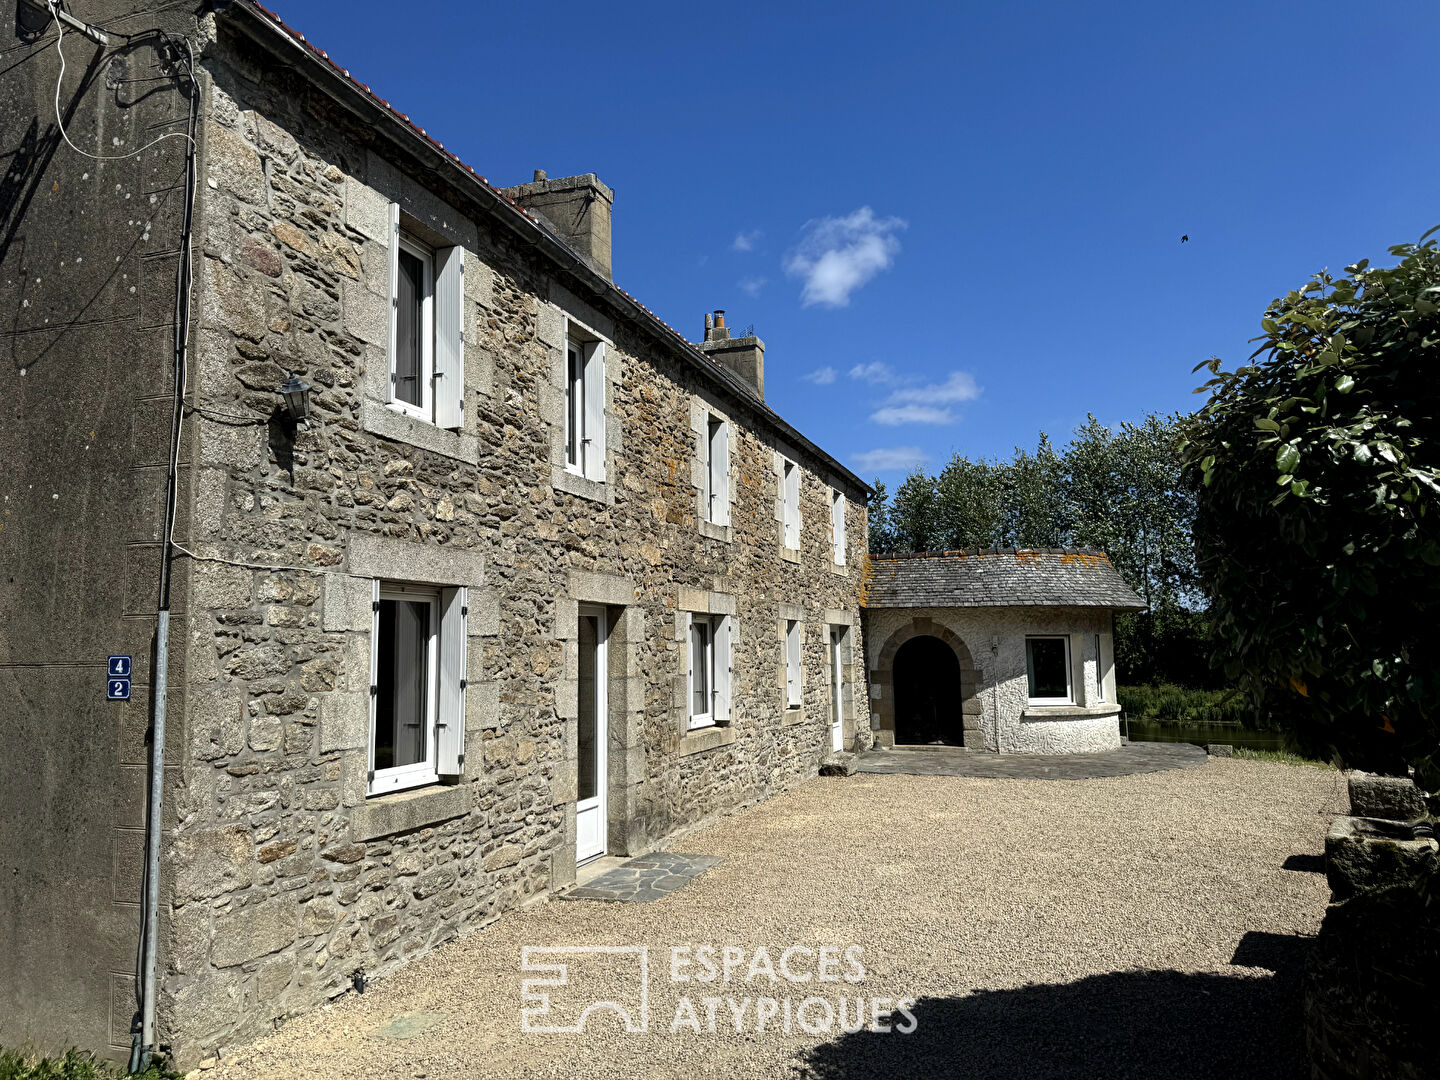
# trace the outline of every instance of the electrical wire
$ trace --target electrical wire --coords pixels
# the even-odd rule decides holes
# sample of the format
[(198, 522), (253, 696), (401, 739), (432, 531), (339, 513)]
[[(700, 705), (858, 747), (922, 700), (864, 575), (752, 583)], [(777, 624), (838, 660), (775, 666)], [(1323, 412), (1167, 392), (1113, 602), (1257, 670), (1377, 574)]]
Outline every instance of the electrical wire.
[[(54, 101), (57, 126), (64, 141), (76, 152), (88, 158), (99, 161), (118, 161), (133, 157), (156, 145), (165, 139), (175, 137), (188, 139), (193, 153), (195, 143), (192, 134), (177, 132), (167, 132), (136, 150), (118, 155), (99, 155), (83, 150), (74, 144), (65, 130), (60, 107), (60, 97), (66, 64), (62, 46), (64, 31), (59, 16), (60, 5), (57, 0), (47, 0), (57, 30), (56, 49), (60, 64), (60, 69), (55, 92)], [(191, 54), (190, 76), (193, 84), (193, 48)], [(127, 45), (136, 35), (125, 35)]]

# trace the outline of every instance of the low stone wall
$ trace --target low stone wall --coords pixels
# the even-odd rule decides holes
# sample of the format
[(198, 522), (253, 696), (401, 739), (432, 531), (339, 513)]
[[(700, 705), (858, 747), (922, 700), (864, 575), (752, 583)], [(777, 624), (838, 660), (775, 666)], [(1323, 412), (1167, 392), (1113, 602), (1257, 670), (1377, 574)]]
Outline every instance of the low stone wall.
[(1121, 747), (1117, 709), (1104, 715), (1087, 716), (1059, 719), (1034, 719), (1023, 717), (1015, 730), (1015, 742), (1006, 749), (1015, 753), (1038, 754), (1091, 753), (1114, 751)]

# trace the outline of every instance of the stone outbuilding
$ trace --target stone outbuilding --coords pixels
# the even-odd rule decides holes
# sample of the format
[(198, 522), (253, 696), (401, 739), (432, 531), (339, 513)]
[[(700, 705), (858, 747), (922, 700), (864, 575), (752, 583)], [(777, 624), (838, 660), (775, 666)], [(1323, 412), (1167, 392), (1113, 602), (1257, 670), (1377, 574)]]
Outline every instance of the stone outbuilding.
[(873, 555), (864, 598), (864, 621), (874, 739), (879, 746), (948, 745), (1009, 753), (1080, 753), (1119, 749), (1120, 741), (1113, 655), (1113, 615), (1145, 606), (1103, 553), (1077, 549), (985, 550)]

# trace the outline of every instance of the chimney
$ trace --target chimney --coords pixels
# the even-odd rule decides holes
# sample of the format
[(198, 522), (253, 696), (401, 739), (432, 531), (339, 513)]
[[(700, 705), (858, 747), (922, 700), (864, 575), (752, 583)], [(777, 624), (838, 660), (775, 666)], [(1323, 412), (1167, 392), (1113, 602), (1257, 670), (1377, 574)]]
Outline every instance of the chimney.
[(764, 342), (754, 335), (732, 338), (725, 324), (725, 311), (721, 309), (705, 316), (704, 340), (696, 346), (715, 362), (735, 374), (752, 387), (759, 398), (764, 401)]
[(612, 280), (611, 245), (611, 210), (615, 194), (593, 174), (547, 180), (545, 171), (536, 169), (533, 182), (502, 190), (522, 207), (539, 217), (593, 269), (607, 280)]

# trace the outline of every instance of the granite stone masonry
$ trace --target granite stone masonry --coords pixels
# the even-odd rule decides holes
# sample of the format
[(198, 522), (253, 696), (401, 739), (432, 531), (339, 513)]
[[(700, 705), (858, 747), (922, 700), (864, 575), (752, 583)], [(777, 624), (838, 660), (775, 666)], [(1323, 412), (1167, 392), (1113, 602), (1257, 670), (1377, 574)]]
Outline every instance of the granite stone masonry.
[[(132, 0), (94, 15), (128, 15), (131, 30), (159, 17), (195, 45), (200, 87), (191, 346), (180, 454), (161, 899), (160, 1041), (185, 1068), (308, 1010), (516, 907), (567, 888), (588, 854), (644, 855), (666, 836), (813, 778), (837, 741), (848, 751), (872, 744), (859, 603), (867, 486), (777, 415), (754, 387), (696, 349), (610, 282), (607, 214), (604, 268), (454, 159), (425, 133), (255, 4), (147, 4)], [(24, 1009), (0, 1016), (0, 1041), (124, 1052), (132, 1023), (143, 806), (145, 701), (89, 719), (91, 729), (128, 725), (117, 750), (108, 735), (73, 781), (126, 791), (125, 832), (103, 815), (73, 830), (98, 856), (75, 870), (74, 890), (118, 898), (116, 929), (100, 942), (71, 941), (57, 974), (53, 950), (0, 959), (0, 981), (29, 986)], [(115, 463), (144, 477), (143, 495), (113, 521), (126, 586), (102, 614), (131, 638), (105, 633), (64, 653), (92, 666), (122, 643), (149, 670), (172, 388), (159, 377), (108, 407), (131, 411), (137, 437)], [(7, 616), (48, 591), (43, 532), (75, 527), (94, 509), (57, 500), (0, 534), (28, 570), (4, 595)], [(800, 547), (784, 549), (777, 527), (777, 460), (799, 467)], [(174, 207), (148, 196), (145, 214), (173, 245), (145, 303), (174, 311)], [(40, 896), (48, 847), (20, 856), (6, 898), (24, 906)], [(105, 207), (86, 226), (117, 249), (135, 229), (135, 211)], [(310, 384), (310, 421), (297, 425), (281, 408), (277, 388), (293, 373)], [(801, 624), (801, 702), (786, 702), (785, 621)], [(57, 68), (40, 48), (26, 54), (24, 99), (52, 92)], [(43, 187), (77, 185), (97, 167), (62, 152), (42, 172)], [(37, 444), (23, 451), (27, 480), (63, 488), (65, 453), (46, 465)], [(104, 345), (116, 355), (143, 351), (145, 323), (113, 322)], [(90, 331), (68, 329), (53, 342), (53, 356), (84, 358)], [(97, 413), (102, 387), (70, 384), (72, 414)], [(38, 731), (65, 699), (49, 692), (25, 699)], [(830, 522), (841, 496), (848, 565), (837, 560)], [(172, 187), (184, 143), (162, 147)], [(425, 651), (411, 667), (399, 634)], [(400, 764), (413, 736), (418, 760)]]

